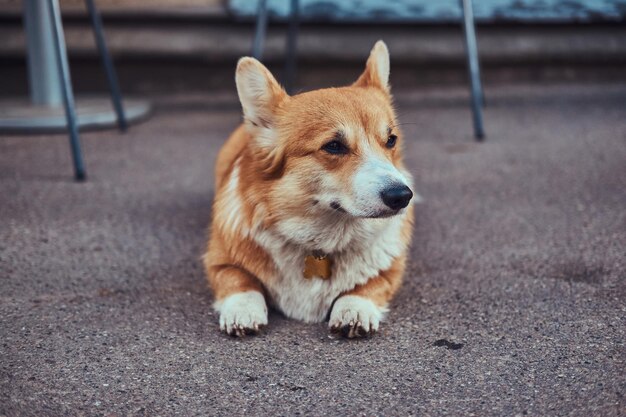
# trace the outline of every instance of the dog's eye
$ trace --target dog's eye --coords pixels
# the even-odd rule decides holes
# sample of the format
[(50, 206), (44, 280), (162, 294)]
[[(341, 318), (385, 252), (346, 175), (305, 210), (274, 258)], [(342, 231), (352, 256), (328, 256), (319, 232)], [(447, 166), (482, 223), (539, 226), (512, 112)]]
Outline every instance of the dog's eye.
[(390, 149), (394, 147), (396, 143), (397, 139), (397, 136), (394, 134), (389, 135), (389, 136), (385, 146)]
[(348, 148), (341, 142), (337, 140), (334, 140), (327, 143), (322, 146), (322, 150), (323, 150), (331, 154), (345, 154), (348, 152)]

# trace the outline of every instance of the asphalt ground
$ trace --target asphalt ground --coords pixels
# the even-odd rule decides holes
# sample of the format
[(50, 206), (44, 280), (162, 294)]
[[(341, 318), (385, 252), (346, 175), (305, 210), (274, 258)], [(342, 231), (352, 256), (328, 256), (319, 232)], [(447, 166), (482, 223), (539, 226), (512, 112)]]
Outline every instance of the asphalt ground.
[(395, 91), (406, 140), (406, 161), (416, 179), (416, 189), (426, 200), (416, 208), (417, 220), (406, 279), (380, 332), (370, 339), (347, 341), (328, 333), (327, 324), (303, 324), (272, 312), (268, 329), (255, 338), (237, 339), (220, 334), (200, 262), (206, 238), (213, 194), (213, 161), (222, 142), (241, 119), (235, 95), (185, 95), (155, 98), (155, 116), (122, 135), (110, 130), (82, 135), (89, 182), (73, 183), (67, 139), (64, 135), (0, 136), (0, 416), (141, 415), (297, 415), (626, 416), (625, 316), (626, 312), (626, 84), (565, 85), (503, 86), (486, 89), (486, 143), (472, 141), (467, 94), (462, 88)]

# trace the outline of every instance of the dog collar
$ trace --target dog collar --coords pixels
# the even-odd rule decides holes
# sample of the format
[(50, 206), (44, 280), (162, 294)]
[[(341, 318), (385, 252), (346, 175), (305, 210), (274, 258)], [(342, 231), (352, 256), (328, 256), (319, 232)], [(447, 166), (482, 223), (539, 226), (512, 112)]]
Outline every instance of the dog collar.
[(315, 252), (314, 254), (305, 256), (304, 263), (303, 275), (305, 279), (311, 279), (315, 277), (326, 280), (332, 277), (332, 259), (329, 255), (319, 252)]

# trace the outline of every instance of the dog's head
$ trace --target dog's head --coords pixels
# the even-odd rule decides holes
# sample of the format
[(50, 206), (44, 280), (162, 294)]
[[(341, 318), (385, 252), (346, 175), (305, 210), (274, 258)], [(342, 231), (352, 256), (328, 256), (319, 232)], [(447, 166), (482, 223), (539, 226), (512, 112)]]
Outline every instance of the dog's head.
[(347, 87), (324, 89), (288, 96), (269, 71), (254, 58), (242, 58), (237, 65), (236, 80), (238, 93), (243, 109), (246, 126), (253, 139), (253, 154), (263, 175), (271, 180), (267, 192), (272, 201), (272, 211), (318, 214), (322, 212), (358, 218), (376, 218), (392, 216), (399, 213), (408, 206), (413, 195), (410, 176), (403, 166), (401, 159), (402, 135), (398, 128), (389, 87), (389, 55), (385, 43), (379, 40), (371, 51), (365, 70), (355, 83)]

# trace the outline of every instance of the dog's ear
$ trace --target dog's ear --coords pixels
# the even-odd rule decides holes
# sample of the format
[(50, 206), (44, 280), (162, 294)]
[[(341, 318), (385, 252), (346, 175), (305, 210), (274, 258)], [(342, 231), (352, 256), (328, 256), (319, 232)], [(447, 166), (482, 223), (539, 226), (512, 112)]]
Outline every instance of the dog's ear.
[(235, 76), (238, 95), (243, 109), (243, 112), (246, 123), (251, 130), (260, 129), (271, 129), (274, 121), (275, 112), (280, 103), (288, 96), (267, 68), (256, 59), (249, 57), (243, 57), (238, 62)]
[(387, 93), (389, 92), (389, 81), (390, 65), (388, 48), (382, 40), (378, 40), (371, 51), (367, 61), (365, 70), (354, 84), (354, 86), (367, 87), (375, 87), (380, 89)]

